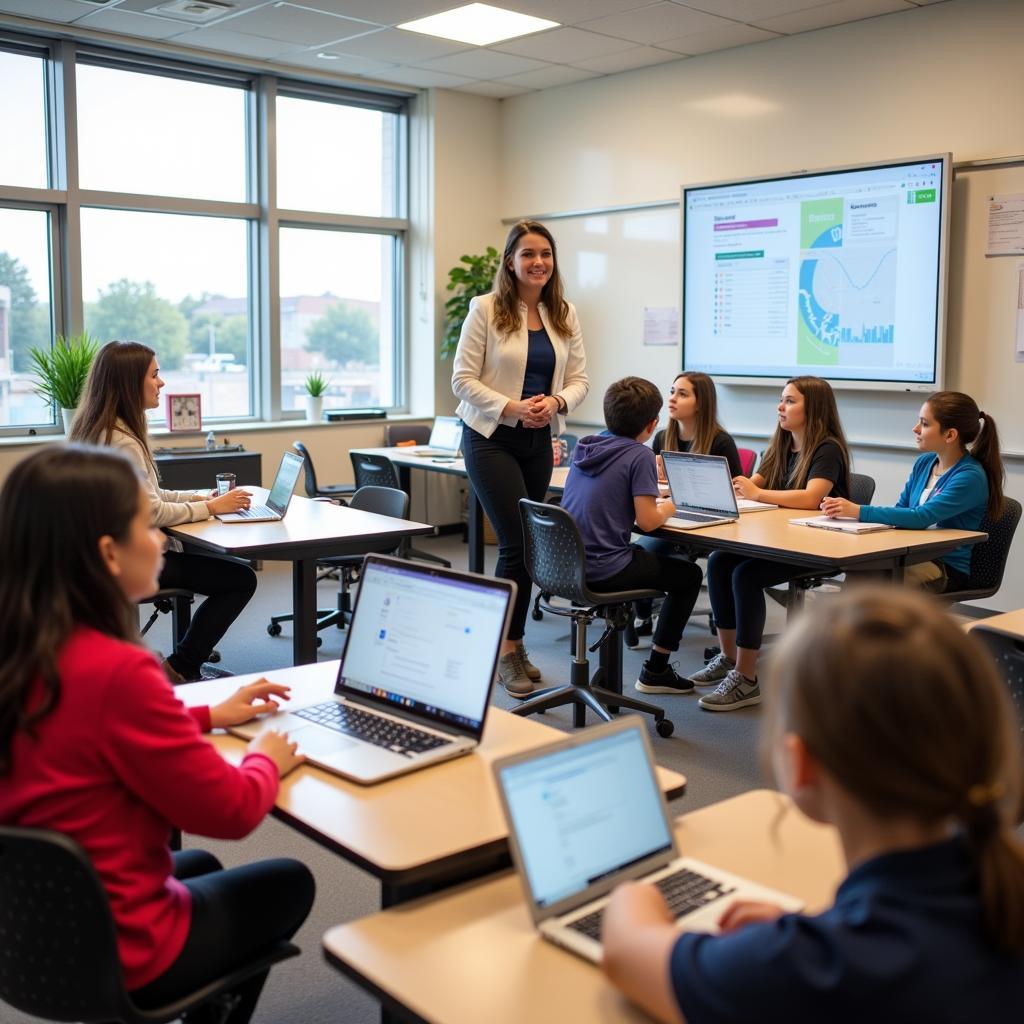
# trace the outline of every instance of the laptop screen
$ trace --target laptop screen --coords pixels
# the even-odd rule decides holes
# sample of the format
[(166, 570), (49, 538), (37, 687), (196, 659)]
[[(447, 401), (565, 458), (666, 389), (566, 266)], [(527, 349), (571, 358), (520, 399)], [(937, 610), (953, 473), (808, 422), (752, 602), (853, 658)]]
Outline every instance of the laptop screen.
[(535, 904), (543, 908), (584, 891), (588, 886), (629, 865), (672, 849), (673, 840), (642, 735), (636, 728), (613, 732), (539, 757), (501, 767), (498, 772), (522, 865)]
[(451, 450), (454, 454), (461, 446), (462, 422), (456, 417), (437, 417), (434, 422), (429, 442), (429, 447)]
[(736, 516), (738, 510), (727, 460), (721, 457), (677, 452), (662, 452), (663, 460), (672, 498), (677, 508), (685, 507)]
[(277, 474), (268, 497), (268, 506), (278, 513), (282, 513), (288, 504), (303, 464), (301, 457), (291, 452), (285, 452)]
[(354, 694), (401, 707), (402, 711), (470, 732), (480, 733), (514, 586), (506, 582), (453, 573), (407, 562), (367, 560), (362, 571), (357, 602), (335, 692)]

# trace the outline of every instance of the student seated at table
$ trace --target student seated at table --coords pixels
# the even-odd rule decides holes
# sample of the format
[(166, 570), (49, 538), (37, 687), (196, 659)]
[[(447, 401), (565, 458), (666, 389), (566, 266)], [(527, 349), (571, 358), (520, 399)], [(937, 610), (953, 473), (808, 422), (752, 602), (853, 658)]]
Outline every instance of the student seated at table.
[(720, 935), (678, 933), (656, 888), (635, 882), (617, 889), (604, 916), (604, 971), (627, 996), (661, 1021), (692, 1024), (765, 1022), (851, 1024), (874, 1020), (901, 1022), (1018, 1022), (1024, 1002), (1024, 847), (1013, 830), (1020, 805), (1021, 757), (1019, 727), (1005, 687), (985, 649), (923, 594), (899, 588), (863, 587), (807, 612), (786, 636), (773, 662), (763, 749), (779, 785), (807, 817), (836, 827), (849, 872), (831, 907), (818, 915), (786, 914), (767, 904), (735, 903), (724, 910)]
[[(977, 531), (986, 512), (995, 521), (1002, 515), (1004, 471), (995, 421), (967, 394), (951, 391), (934, 392), (922, 406), (913, 431), (920, 454), (895, 506), (861, 506), (841, 497), (826, 497), (821, 506), (826, 515), (911, 529), (946, 528)], [(962, 546), (935, 560), (906, 567), (904, 581), (936, 593), (965, 588), (970, 572), (971, 546)]]
[[(130, 459), (118, 453), (83, 445), (53, 445), (30, 456), (13, 468), (0, 492), (0, 735), (0, 822), (58, 831), (76, 840), (89, 856), (109, 897), (126, 987), (140, 1007), (159, 1006), (191, 993), (294, 934), (311, 908), (315, 884), (306, 866), (294, 860), (269, 860), (227, 870), (210, 854), (196, 848), (172, 855), (167, 843), (172, 828), (221, 839), (241, 838), (258, 826), (275, 801), (280, 777), (301, 761), (288, 737), (268, 731), (252, 741), (239, 767), (232, 766), (201, 736), (199, 724), (231, 724), (275, 708), (285, 689), (264, 683), (245, 688), (224, 704), (188, 713), (138, 634), (135, 601), (156, 589), (165, 537), (151, 525), (150, 500)], [(247, 982), (229, 1024), (249, 1021), (266, 974)]]
[(650, 381), (637, 377), (627, 377), (610, 385), (603, 398), (607, 432), (582, 438), (576, 445), (561, 504), (575, 519), (585, 544), (587, 585), (597, 592), (652, 588), (666, 593), (653, 639), (652, 651), (642, 668), (635, 689), (652, 693), (693, 693), (693, 684), (680, 676), (669, 663), (669, 655), (678, 649), (682, 633), (699, 593), (703, 573), (694, 562), (655, 554), (629, 541), (635, 523), (646, 532), (659, 528), (676, 512), (671, 498), (660, 499), (655, 454), (645, 445), (655, 431), (662, 402), (660, 390)]
[[(216, 497), (199, 492), (163, 490), (149, 444), (146, 410), (159, 408), (163, 383), (154, 350), (138, 342), (114, 340), (105, 345), (96, 356), (70, 434), (71, 441), (110, 446), (127, 454), (143, 476), (153, 524), (162, 527), (205, 520), (215, 514), (235, 511), (249, 506), (250, 493), (238, 488)], [(254, 594), (258, 582), (251, 567), (240, 560), (184, 552), (179, 541), (170, 538), (158, 588), (183, 588), (208, 596), (196, 610), (186, 633), (162, 667), (173, 683), (200, 679), (203, 664)]]
[[(826, 381), (811, 375), (788, 380), (779, 402), (777, 427), (755, 475), (734, 477), (734, 488), (739, 497), (772, 503), (785, 508), (817, 510), (826, 496), (849, 497), (849, 454), (832, 389)], [(696, 686), (718, 685), (699, 700), (701, 708), (711, 711), (730, 711), (761, 703), (761, 694), (757, 676), (757, 664), (766, 618), (764, 588), (787, 582), (808, 574), (804, 567), (715, 550), (708, 558), (708, 591), (721, 651), (706, 667), (689, 676)]]

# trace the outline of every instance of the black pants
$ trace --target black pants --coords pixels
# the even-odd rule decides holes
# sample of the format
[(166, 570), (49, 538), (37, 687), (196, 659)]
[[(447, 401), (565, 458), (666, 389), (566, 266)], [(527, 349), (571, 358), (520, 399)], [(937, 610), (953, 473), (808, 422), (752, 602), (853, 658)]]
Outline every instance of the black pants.
[[(176, 960), (162, 976), (131, 994), (138, 1006), (149, 1009), (185, 997), (211, 981), (241, 967), (279, 941), (291, 939), (311, 910), (316, 887), (312, 875), (305, 865), (292, 859), (272, 859), (225, 870), (214, 856), (200, 849), (174, 853), (174, 873), (189, 889), (192, 900), (192, 920), (186, 942)], [(264, 971), (252, 977), (236, 991), (241, 998), (226, 1024), (246, 1024), (253, 1013), (268, 972)]]
[[(640, 547), (660, 557), (667, 558), (674, 558), (692, 562), (696, 560), (696, 553), (686, 545), (649, 536), (642, 536), (635, 542), (636, 546)], [(652, 617), (653, 611), (653, 600), (648, 600), (635, 602), (635, 614), (638, 619), (648, 619)]]
[(187, 589), (207, 596), (194, 612), (188, 631), (169, 659), (174, 669), (187, 679), (199, 679), (202, 665), (255, 593), (257, 582), (256, 574), (248, 564), (235, 559), (168, 551), (165, 555), (165, 566), (159, 578), (159, 587)]
[(521, 498), (543, 501), (551, 480), (553, 461), (550, 427), (532, 429), (499, 425), (489, 439), (466, 425), (463, 432), (463, 450), (468, 477), (484, 511), (494, 528), (499, 542), (499, 556), (495, 571), (496, 576), (515, 581), (518, 591), (509, 628), (508, 640), (520, 640), (525, 632), (525, 624), (531, 598), (532, 581), (525, 567), (523, 533), (518, 503)]
[(669, 651), (678, 651), (681, 636), (698, 597), (703, 576), (701, 569), (696, 563), (684, 559), (661, 556), (635, 544), (631, 546), (632, 558), (628, 565), (613, 576), (597, 581), (588, 580), (588, 587), (599, 593), (650, 588), (665, 592), (666, 598), (662, 606), (653, 640), (654, 644)]

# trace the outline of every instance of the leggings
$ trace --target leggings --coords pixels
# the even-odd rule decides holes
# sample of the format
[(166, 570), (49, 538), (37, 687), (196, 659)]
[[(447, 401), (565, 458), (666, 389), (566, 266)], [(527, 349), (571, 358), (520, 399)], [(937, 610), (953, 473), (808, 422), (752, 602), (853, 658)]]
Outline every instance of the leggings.
[(255, 593), (257, 582), (256, 574), (249, 565), (236, 559), (169, 551), (165, 555), (165, 566), (159, 578), (160, 588), (181, 588), (208, 596), (193, 613), (189, 629), (169, 660), (174, 668), (187, 680), (199, 679), (202, 665)]
[(525, 567), (523, 534), (519, 506), (520, 498), (543, 502), (552, 474), (553, 458), (550, 428), (532, 429), (499, 425), (490, 437), (485, 437), (466, 425), (463, 432), (463, 447), (467, 474), (481, 505), (497, 534), (500, 551), (494, 575), (515, 581), (517, 594), (509, 628), (508, 639), (516, 642), (524, 636), (526, 619), (531, 599), (532, 581)]
[(796, 567), (778, 562), (715, 551), (709, 555), (707, 572), (710, 602), (716, 625), (723, 629), (736, 631), (736, 643), (739, 648), (760, 650), (766, 617), (764, 588), (811, 575), (806, 567)]
[[(267, 860), (225, 870), (214, 856), (200, 849), (174, 853), (174, 874), (190, 890), (192, 905), (191, 925), (184, 946), (175, 961), (163, 975), (132, 993), (132, 999), (141, 1008), (153, 1008), (183, 998), (211, 981), (241, 967), (279, 941), (291, 939), (312, 908), (315, 886), (312, 874), (301, 862), (289, 859)], [(235, 992), (241, 998), (225, 1024), (248, 1024), (268, 975), (266, 970), (246, 980)]]

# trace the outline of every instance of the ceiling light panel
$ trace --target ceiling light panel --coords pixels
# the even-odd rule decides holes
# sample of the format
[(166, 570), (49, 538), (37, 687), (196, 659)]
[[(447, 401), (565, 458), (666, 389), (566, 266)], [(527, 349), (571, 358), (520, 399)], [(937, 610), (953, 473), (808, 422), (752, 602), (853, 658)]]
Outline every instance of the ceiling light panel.
[(558, 22), (526, 15), (481, 3), (472, 3), (467, 5), (424, 18), (399, 24), (398, 28), (405, 30), (479, 46), (485, 46), (493, 43), (558, 27)]

